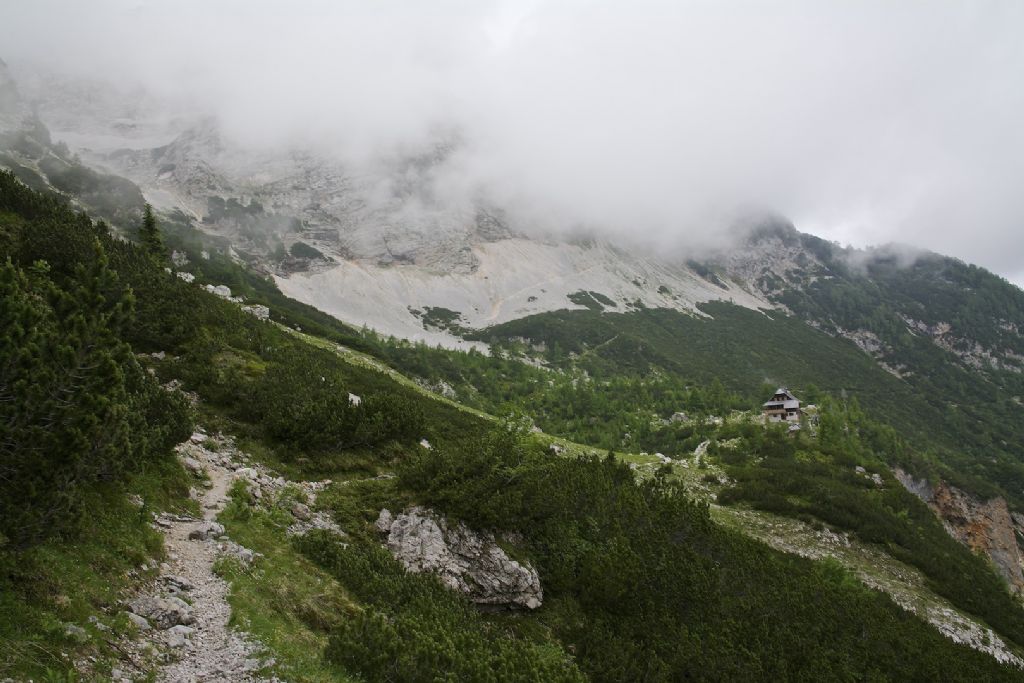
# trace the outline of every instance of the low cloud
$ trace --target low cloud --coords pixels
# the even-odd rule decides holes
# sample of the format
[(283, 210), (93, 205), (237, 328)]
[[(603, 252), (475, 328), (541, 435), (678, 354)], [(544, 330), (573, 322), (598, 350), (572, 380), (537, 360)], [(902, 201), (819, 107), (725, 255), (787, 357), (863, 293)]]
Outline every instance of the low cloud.
[(849, 244), (906, 242), (957, 256), (1015, 278), (1024, 272), (1024, 194), (1019, 188), (1024, 170), (1024, 3), (998, 2), (751, 0), (616, 3), (518, 1), (432, 2), (166, 2), (127, 0), (8, 2), (0, 32), (5, 58), (15, 64), (39, 64), (80, 77), (143, 85), (162, 98), (217, 116), (228, 133), (247, 146), (313, 145), (356, 163), (430, 145), (449, 135), (460, 141), (437, 180), (442, 191), (471, 197), (484, 193), (541, 223), (588, 227), (656, 245), (714, 245), (734, 216), (763, 208), (788, 216), (799, 228)]

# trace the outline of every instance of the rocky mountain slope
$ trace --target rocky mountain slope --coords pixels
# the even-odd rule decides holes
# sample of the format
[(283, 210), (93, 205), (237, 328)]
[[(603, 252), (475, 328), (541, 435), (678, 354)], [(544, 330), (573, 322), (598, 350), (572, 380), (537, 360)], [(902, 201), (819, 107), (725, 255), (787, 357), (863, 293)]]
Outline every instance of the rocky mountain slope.
[[(620, 311), (640, 307), (666, 307), (693, 313), (700, 302), (725, 299), (752, 308), (771, 306), (752, 283), (727, 273), (725, 278), (676, 260), (632, 252), (601, 241), (538, 235), (536, 226), (516, 223), (500, 208), (486, 202), (447, 198), (434, 183), (455, 144), (444, 141), (418, 155), (384, 159), (355, 169), (311, 150), (253, 151), (234, 143), (211, 118), (157, 125), (149, 109), (115, 104), (126, 96), (110, 90), (89, 91), (91, 106), (80, 106), (84, 94), (73, 86), (45, 80), (50, 87), (34, 89), (41, 120), (59, 120), (59, 136), (87, 166), (131, 179), (154, 206), (190, 216), (205, 233), (226, 239), (234, 251), (265, 272), (272, 273), (283, 291), (356, 325), (365, 324), (389, 335), (460, 345), (449, 325), (430, 325), (430, 309), (449, 311), (455, 327), (477, 328), (540, 312), (597, 305)], [(19, 153), (11, 161), (38, 170), (38, 160)], [(101, 115), (119, 113), (114, 126)], [(165, 144), (144, 146), (163, 135)]]
[[(744, 678), (1019, 678), (1016, 649), (1024, 640), (1024, 615), (987, 564), (948, 537), (926, 506), (890, 478), (884, 467), (897, 437), (838, 401), (823, 403), (818, 434), (766, 429), (754, 412), (713, 419), (710, 410), (739, 404), (716, 380), (700, 393), (678, 384), (648, 392), (651, 377), (685, 383), (679, 368), (623, 378), (620, 364), (609, 364), (620, 387), (665, 396), (697, 418), (662, 424), (697, 452), (690, 457), (603, 452), (561, 453), (522, 419), (490, 420), (416, 387), (420, 371), (401, 354), (422, 354), (431, 360), (502, 369), (489, 375), (496, 415), (506, 415), (508, 395), (565, 378), (573, 390), (564, 397), (588, 425), (603, 422), (600, 401), (576, 402), (598, 384), (559, 366), (556, 352), (544, 370), (498, 355), (466, 354), (384, 342), (310, 313), (237, 265), (171, 225), (164, 234), (168, 248), (118, 239), (52, 197), (28, 191), (7, 172), (0, 174), (0, 247), (9, 260), (1, 280), (7, 317), (47, 319), (33, 340), (5, 334), (1, 341), (29, 360), (34, 381), (60, 375), (62, 357), (36, 351), (75, 342), (74, 332), (96, 317), (97, 302), (119, 294), (112, 282), (134, 291), (135, 315), (99, 320), (97, 339), (116, 342), (133, 383), (111, 398), (124, 404), (126, 444), (168, 442), (147, 452), (108, 450), (109, 468), (76, 482), (82, 528), (70, 517), (57, 535), (33, 540), (5, 515), (4, 532), (28, 545), (0, 547), (4, 648), (0, 672), (69, 677), (71, 663), (96, 657), (94, 671), (112, 676), (121, 656), (98, 623), (131, 637), (139, 627), (104, 583), (129, 584), (183, 609), (160, 592), (191, 589), (213, 619), (157, 636), (194, 654), (223, 636), (224, 597), (240, 630), (267, 647), (266, 656), (228, 639), (199, 664), (238, 672), (263, 665), (287, 680), (415, 678), (425, 671), (451, 671), (459, 680), (484, 680), (495, 670), (508, 680), (638, 680)], [(965, 622), (948, 638), (835, 563), (778, 552), (720, 525), (707, 507), (688, 496), (690, 471), (704, 484), (713, 478), (720, 505), (767, 502), (783, 515), (794, 510), (820, 526), (823, 540), (848, 533), (915, 566), (939, 595), (981, 622)], [(825, 340), (835, 359), (874, 368), (862, 351), (778, 313), (767, 315), (719, 302), (697, 318), (666, 308), (661, 323), (682, 319), (714, 328), (741, 312), (746, 335), (760, 338), (750, 320)], [(70, 449), (57, 442), (39, 454), (53, 467), (18, 461), (19, 479), (34, 483), (66, 468)], [(167, 559), (169, 572), (186, 580), (148, 588), (120, 578), (151, 559)], [(478, 588), (490, 586), (528, 608), (540, 597), (543, 604), (517, 612), (480, 613)], [(643, 345), (658, 341), (643, 311), (618, 315), (584, 309), (585, 321), (633, 322)], [(40, 440), (33, 413), (7, 401), (3, 409), (29, 423), (15, 434), (18, 452)], [(49, 504), (8, 486), (3, 503), (44, 515)], [(252, 462), (227, 440), (194, 434), (192, 414), (217, 431), (231, 430)], [(204, 512), (187, 493), (205, 467), (212, 483)], [(222, 549), (208, 538), (224, 532), (253, 563), (217, 555)], [(96, 399), (70, 405), (68, 420), (90, 427)], [(602, 342), (584, 353), (625, 352), (642, 361), (646, 349)], [(170, 530), (172, 558), (149, 525), (154, 510)], [(434, 575), (407, 572), (404, 565), (438, 569), (468, 596), (451, 590)], [(169, 678), (200, 673), (184, 661), (164, 671)], [(215, 283), (245, 292), (243, 301), (216, 296)], [(391, 521), (383, 548), (381, 509), (404, 511)], [(340, 344), (372, 352), (373, 363), (363, 362)], [(587, 308), (608, 308), (601, 292), (593, 291)], [(270, 319), (241, 309), (270, 303)], [(686, 351), (671, 334), (662, 350)], [(231, 585), (230, 595), (209, 574), (210, 568)], [(153, 605), (131, 604), (137, 618)], [(311, 336), (289, 329), (298, 319)], [(398, 382), (396, 366), (415, 377)], [(175, 459), (173, 443), (190, 442)], [(901, 381), (875, 368), (891, 386)]]
[[(485, 200), (454, 200), (439, 192), (434, 181), (458, 143), (445, 140), (419, 154), (386, 158), (355, 169), (313, 150), (255, 151), (236, 144), (211, 118), (176, 116), (145, 98), (137, 107), (124, 104), (138, 94), (79, 89), (48, 80), (22, 90), (0, 62), (0, 162), (32, 187), (61, 191), (127, 232), (145, 201), (201, 230), (213, 248), (272, 278), (282, 293), (356, 326), (366, 325), (386, 335), (457, 348), (488, 346), (480, 330), (559, 311), (637, 314), (652, 308), (709, 320), (707, 302), (727, 302), (752, 311), (773, 310), (854, 346), (908, 390), (924, 398), (952, 433), (964, 435), (964, 455), (939, 474), (924, 467), (912, 474), (896, 470), (900, 480), (931, 507), (953, 537), (989, 558), (1016, 593), (1024, 586), (1018, 536), (1024, 477), (1019, 450), (1024, 373), (1024, 293), (988, 272), (938, 255), (891, 249), (852, 251), (801, 233), (782, 219), (769, 218), (741, 234), (731, 248), (692, 259), (654, 255), (597, 239), (571, 239), (543, 233)], [(524, 322), (516, 336), (545, 349), (555, 345)], [(577, 351), (583, 356), (619, 338), (614, 335)], [(524, 605), (533, 601), (530, 585), (514, 589)], [(754, 381), (771, 378), (776, 367), (766, 363)], [(677, 365), (652, 363), (653, 372), (678, 372)], [(640, 349), (651, 347), (651, 337), (630, 340)], [(565, 369), (537, 358), (523, 358), (560, 371)], [(800, 356), (800, 348), (779, 351)]]
[[(927, 340), (973, 370), (1020, 373), (1024, 366), (1024, 298), (1005, 282), (997, 295), (1008, 300), (988, 321), (947, 305), (952, 296), (993, 287), (953, 260), (907, 249), (849, 250), (798, 232), (784, 220), (768, 216), (739, 232), (731, 248), (690, 258), (652, 254), (595, 239), (572, 239), (520, 219), (481, 197), (473, 199), (446, 194), (438, 180), (459, 148), (458, 137), (440, 138), (432, 148), (352, 166), (314, 149), (252, 149), (234, 141), (213, 119), (177, 111), (145, 94), (96, 83), (82, 84), (52, 75), (30, 77), (26, 95), (19, 96), (12, 75), (1, 67), (5, 129), (30, 137), (65, 162), (75, 153), (90, 167), (130, 179), (157, 208), (182, 212), (256, 268), (272, 275), (283, 292), (351, 323), (409, 339), (462, 347), (459, 333), (553, 310), (595, 308), (619, 313), (644, 307), (673, 309), (699, 315), (698, 304), (719, 300), (750, 308), (782, 308), (831, 333), (852, 340), (894, 374), (916, 372), (902, 357), (899, 336), (908, 334)], [(15, 149), (6, 161), (38, 170), (40, 162)], [(954, 288), (940, 300), (929, 300), (926, 286)], [(51, 160), (39, 175), (48, 179), (59, 162)], [(47, 124), (57, 131), (51, 135), (67, 144), (51, 145)]]
[[(583, 233), (527, 223), (484, 198), (447, 194), (438, 180), (459, 150), (458, 136), (439, 137), (433, 147), (402, 155), (389, 155), (355, 166), (313, 148), (252, 148), (236, 142), (213, 119), (158, 100), (147, 93), (97, 81), (84, 83), (49, 73), (29, 73), (21, 90), (7, 67), (0, 65), (0, 132), (4, 137), (4, 165), (37, 172), (34, 181), (76, 194), (82, 183), (54, 182), (54, 175), (108, 172), (131, 180), (143, 194), (123, 198), (134, 210), (142, 196), (160, 209), (182, 212), (256, 268), (273, 275), (284, 292), (358, 326), (365, 324), (386, 334), (458, 345), (459, 328), (476, 329), (546, 311), (595, 307), (618, 313), (642, 307), (667, 308), (700, 315), (696, 304), (723, 299), (750, 308), (783, 308), (834, 334), (851, 339), (893, 373), (915, 372), (900, 360), (897, 335), (906, 333), (926, 339), (973, 369), (1021, 372), (1024, 366), (1024, 298), (1008, 284), (998, 294), (1010, 300), (987, 322), (948, 308), (949, 292), (936, 311), (920, 286), (955, 286), (957, 295), (989, 288), (991, 283), (965, 281), (956, 261), (909, 249), (850, 250), (798, 232), (784, 220), (765, 216), (739, 232), (731, 248), (690, 258), (656, 254), (588, 238), (565, 238)], [(884, 305), (880, 311), (849, 313), (866, 305), (835, 300), (850, 288)], [(977, 268), (966, 279), (978, 280)], [(917, 283), (907, 273), (922, 274)]]

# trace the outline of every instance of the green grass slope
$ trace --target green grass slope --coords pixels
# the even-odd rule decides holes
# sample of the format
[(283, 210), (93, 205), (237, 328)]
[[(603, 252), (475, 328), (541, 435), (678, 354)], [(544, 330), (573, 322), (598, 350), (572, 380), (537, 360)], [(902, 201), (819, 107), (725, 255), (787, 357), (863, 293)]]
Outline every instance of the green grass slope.
[[(97, 645), (63, 641), (61, 621), (110, 610), (117, 590), (131, 581), (126, 568), (160, 551), (146, 524), (147, 499), (164, 508), (184, 499), (170, 444), (189, 422), (153, 398), (159, 380), (195, 393), (201, 420), (232, 433), (297, 478), (329, 477), (337, 481), (318, 504), (349, 532), (345, 543), (318, 533), (288, 547), (273, 512), (264, 513), (241, 501), (224, 516), (234, 532), (266, 554), (262, 575), (242, 576), (238, 567), (219, 567), (233, 581), (238, 619), (298, 662), (300, 648), (310, 647), (299, 669), (305, 679), (453, 680), (934, 680), (1021, 680), (1021, 672), (946, 639), (931, 627), (842, 572), (776, 551), (714, 523), (707, 509), (658, 476), (638, 481), (628, 466), (610, 457), (555, 457), (519, 423), (499, 423), (435, 398), (389, 372), (263, 321), (167, 272), (167, 252), (151, 241), (147, 250), (111, 237), (108, 230), (0, 172), (0, 246), (10, 291), (2, 312), (17, 323), (38, 314), (39, 326), (7, 325), (5, 343), (27, 362), (55, 376), (86, 331), (104, 353), (96, 367), (108, 381), (55, 408), (42, 397), (39, 405), (65, 411), (72, 439), (39, 448), (51, 467), (42, 473), (34, 461), (14, 461), (13, 473), (30, 481), (74, 471), (75, 519), (50, 534), (0, 546), (6, 616), (4, 676), (58, 676)], [(381, 506), (400, 507), (414, 502), (428, 504), (475, 527), (512, 532), (515, 554), (535, 562), (545, 587), (546, 605), (530, 613), (482, 614), (431, 576), (408, 574), (381, 548), (372, 522)], [(93, 442), (77, 437), (99, 426), (90, 416), (109, 413), (125, 437), (99, 452), (109, 467), (68, 470)], [(17, 450), (48, 430), (47, 415), (11, 406), (26, 428), (12, 435)], [(29, 488), (5, 490), (3, 503), (13, 509), (46, 509)], [(26, 390), (19, 363), (0, 366), (0, 392)], [(624, 351), (607, 343), (593, 359), (605, 363)], [(128, 506), (127, 494), (149, 491), (141, 512)], [(53, 344), (26, 342), (22, 329), (48, 334)], [(311, 565), (318, 569), (292, 585), (283, 576)], [(146, 420), (130, 420), (132, 405), (151, 406)], [(119, 316), (100, 316), (107, 303), (123, 302)], [(69, 579), (46, 579), (78, 562)], [(280, 314), (303, 311), (284, 300)], [(24, 568), (51, 568), (38, 579)], [(140, 357), (157, 377), (138, 366)]]

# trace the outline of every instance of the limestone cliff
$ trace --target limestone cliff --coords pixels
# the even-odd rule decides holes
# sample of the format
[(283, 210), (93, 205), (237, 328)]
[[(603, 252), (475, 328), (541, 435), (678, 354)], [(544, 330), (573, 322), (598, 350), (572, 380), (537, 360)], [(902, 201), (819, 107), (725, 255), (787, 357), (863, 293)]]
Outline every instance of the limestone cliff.
[(906, 489), (928, 504), (940, 519), (950, 535), (973, 550), (988, 557), (1016, 594), (1024, 589), (1024, 572), (1022, 568), (1022, 554), (1017, 541), (1018, 530), (1024, 531), (1024, 526), (1018, 525), (1017, 518), (1024, 523), (1024, 517), (1011, 514), (1005, 500), (999, 497), (983, 501), (962, 490), (941, 481), (933, 485), (923, 479), (916, 479), (911, 475), (898, 468), (893, 472)]

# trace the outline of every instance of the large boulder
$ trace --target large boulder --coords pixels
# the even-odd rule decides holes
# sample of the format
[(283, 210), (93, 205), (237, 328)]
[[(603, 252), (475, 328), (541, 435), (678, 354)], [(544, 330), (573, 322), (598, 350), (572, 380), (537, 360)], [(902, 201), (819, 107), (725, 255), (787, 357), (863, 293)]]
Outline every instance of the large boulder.
[(539, 575), (535, 568), (512, 559), (496, 542), (491, 533), (473, 531), (461, 523), (450, 525), (444, 516), (422, 507), (414, 507), (394, 516), (387, 510), (381, 510), (376, 527), (387, 536), (387, 548), (410, 572), (435, 572), (447, 586), (464, 594), (476, 604), (498, 607), (535, 609), (541, 605), (543, 596)]

